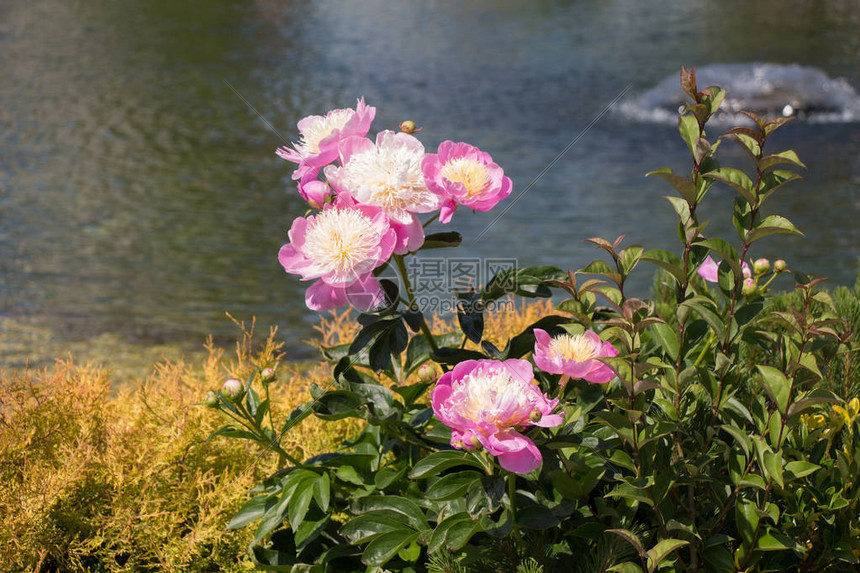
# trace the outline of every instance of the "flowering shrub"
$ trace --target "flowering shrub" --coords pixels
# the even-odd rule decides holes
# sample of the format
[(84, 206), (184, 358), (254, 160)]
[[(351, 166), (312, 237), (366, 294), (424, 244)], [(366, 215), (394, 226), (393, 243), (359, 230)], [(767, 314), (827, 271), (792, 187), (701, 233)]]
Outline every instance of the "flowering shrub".
[[(279, 258), (286, 271), (314, 282), (305, 299), (311, 309), (353, 305), (360, 328), (351, 342), (322, 348), (332, 367), (332, 388), (310, 387), (313, 400), (293, 410), (280, 433), (281, 437), (311, 415), (324, 420), (360, 418), (367, 426), (335, 451), (303, 460), (283, 457), (289, 464), (256, 487), (230, 527), (257, 522), (251, 555), (261, 568), (276, 571), (490, 571), (690, 571), (855, 570), (860, 552), (856, 473), (860, 468), (860, 422), (857, 403), (834, 391), (832, 372), (851, 365), (852, 332), (816, 279), (797, 274), (797, 291), (787, 308), (775, 304), (768, 286), (787, 264), (750, 259), (759, 241), (775, 234), (800, 234), (787, 218), (763, 212), (763, 204), (805, 167), (793, 151), (764, 152), (769, 136), (789, 120), (748, 116), (750, 121), (714, 139), (705, 126), (726, 95), (718, 86), (699, 90), (694, 72), (681, 71), (681, 86), (691, 99), (678, 116), (679, 132), (693, 159), (688, 177), (663, 168), (648, 174), (665, 180), (674, 193), (665, 198), (678, 217), (678, 253), (596, 238), (587, 239), (606, 253), (574, 273), (550, 266), (503, 269), (484, 285), (456, 291), (459, 332), (433, 331), (416, 299), (405, 260), (421, 249), (455, 247), (461, 240), (455, 231), (425, 235), (425, 228), (437, 215), (446, 224), (459, 206), (486, 211), (511, 194), (511, 182), (487, 154), (466, 143), (442, 142), (436, 154), (425, 154), (413, 123), (366, 138), (367, 106), (301, 121), (302, 142), (279, 154), (298, 165), (293, 176), (306, 189), (325, 189), (308, 201), (319, 213), (295, 221)], [(484, 307), (507, 296), (550, 297), (554, 291), (566, 295), (553, 314), (542, 316), (501, 344), (484, 339)], [(246, 427), (221, 433), (277, 447), (274, 431), (262, 423), (271, 405), (254, 389), (265, 382), (260, 375), (247, 378), (240, 394), (225, 389), (211, 404)], [(699, 206), (712, 188), (735, 192), (730, 218), (738, 234), (735, 243), (707, 235)], [(642, 262), (658, 269), (657, 300), (640, 300), (624, 292), (627, 279)], [(750, 171), (720, 165), (715, 154), (725, 141), (740, 146), (751, 160)], [(382, 276), (396, 269), (399, 282)]]

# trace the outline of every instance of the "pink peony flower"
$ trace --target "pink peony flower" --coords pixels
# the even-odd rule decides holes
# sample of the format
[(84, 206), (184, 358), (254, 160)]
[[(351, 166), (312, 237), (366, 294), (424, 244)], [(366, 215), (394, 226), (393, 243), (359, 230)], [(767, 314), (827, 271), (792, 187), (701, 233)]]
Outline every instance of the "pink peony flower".
[(510, 178), (505, 176), (502, 168), (493, 162), (490, 155), (469, 144), (444, 141), (439, 146), (436, 154), (427, 154), (422, 163), (422, 169), (429, 188), (444, 199), (439, 219), (443, 223), (448, 223), (459, 204), (480, 211), (489, 210), (511, 193), (512, 185)]
[(578, 335), (563, 334), (553, 338), (544, 330), (535, 328), (534, 333), (536, 341), (533, 356), (536, 366), (545, 372), (556, 374), (564, 374), (574, 378), (582, 379), (594, 383), (606, 383), (614, 377), (614, 372), (605, 364), (595, 359), (616, 356), (619, 351), (608, 342), (603, 342), (595, 332), (587, 331)]
[[(709, 255), (708, 255), (697, 270), (698, 274), (707, 282), (718, 283), (718, 263)], [(741, 261), (741, 265), (744, 278), (749, 278), (752, 274), (749, 265), (745, 262)]]
[(293, 175), (293, 179), (302, 180), (310, 173), (338, 159), (338, 144), (343, 138), (366, 135), (375, 116), (375, 108), (365, 105), (364, 98), (360, 98), (355, 109), (337, 109), (329, 111), (325, 116), (308, 116), (298, 122), (298, 127), (301, 137), (299, 143), (294, 143), (292, 148), (286, 147), (279, 148), (276, 153), (283, 159), (299, 164), (299, 167)]
[(421, 168), (421, 163), (424, 156), (424, 147), (413, 135), (383, 131), (377, 135), (376, 143), (364, 137), (353, 137), (345, 139), (339, 145), (341, 167), (329, 166), (325, 169), (326, 178), (336, 192), (350, 194), (358, 203), (379, 207), (387, 214), (398, 237), (397, 253), (401, 254), (419, 249), (424, 240), (423, 226), (415, 214), (430, 212), (439, 208), (440, 198), (427, 188)]
[(559, 400), (549, 400), (533, 382), (532, 365), (527, 360), (510, 359), (505, 361), (485, 360), (469, 360), (460, 363), (439, 378), (431, 395), (432, 408), (437, 418), (452, 429), (451, 445), (459, 449), (474, 449), (481, 447), (498, 458), (502, 468), (515, 473), (527, 473), (538, 467), (542, 460), (539, 450), (531, 440), (520, 433), (521, 429), (532, 426), (551, 427), (559, 425), (563, 422), (562, 416), (551, 412)]
[(391, 257), (396, 241), (396, 234), (390, 227), (387, 215), (376, 207), (356, 205), (347, 198), (340, 198), (335, 204), (326, 204), (319, 214), (306, 218), (296, 218), (289, 232), (290, 242), (279, 250), (279, 261), (287, 272), (300, 275), (302, 280), (317, 280), (306, 290), (306, 305), (316, 311), (338, 307), (351, 302), (362, 311), (376, 307), (382, 301), (383, 293), (372, 271), (383, 264)]

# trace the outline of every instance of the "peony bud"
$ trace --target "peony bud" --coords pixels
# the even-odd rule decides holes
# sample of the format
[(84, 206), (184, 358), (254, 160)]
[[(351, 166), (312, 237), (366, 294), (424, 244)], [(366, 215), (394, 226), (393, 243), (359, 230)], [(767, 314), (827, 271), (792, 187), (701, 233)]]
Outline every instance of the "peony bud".
[(436, 377), (436, 370), (433, 366), (425, 364), (420, 367), (417, 372), (419, 379), (423, 382), (428, 382), (433, 381)]
[(205, 393), (203, 403), (208, 407), (213, 408), (217, 408), (219, 404), (219, 395), (217, 391), (211, 390)]
[(540, 421), (541, 420), (543, 416), (542, 412), (538, 409), (533, 409), (530, 413), (529, 418), (532, 423), (536, 423)]
[(757, 287), (755, 280), (751, 278), (745, 279), (742, 287), (742, 291), (741, 291), (744, 296), (750, 296), (756, 293)]
[(264, 383), (269, 383), (275, 380), (275, 370), (272, 368), (264, 368), (261, 372), (261, 378)]
[(416, 132), (421, 131), (422, 128), (416, 126), (414, 122), (415, 121), (407, 120), (401, 123), (399, 127), (400, 131), (408, 134), (412, 134)]
[(766, 273), (770, 270), (770, 263), (768, 259), (764, 258), (760, 258), (753, 262), (753, 268), (756, 275), (762, 275)]
[(786, 269), (786, 263), (783, 259), (779, 259), (774, 262), (774, 271), (777, 273), (781, 273), (785, 271)]
[(228, 379), (223, 385), (221, 390), (222, 396), (231, 401), (238, 402), (242, 397), (244, 393), (244, 387), (241, 381), (234, 379)]

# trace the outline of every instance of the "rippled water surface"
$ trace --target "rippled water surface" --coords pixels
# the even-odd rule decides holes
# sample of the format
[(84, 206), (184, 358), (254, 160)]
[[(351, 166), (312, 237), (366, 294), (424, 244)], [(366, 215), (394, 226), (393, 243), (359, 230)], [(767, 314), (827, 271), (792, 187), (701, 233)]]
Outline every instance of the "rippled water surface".
[[(293, 356), (308, 355), (300, 340), (310, 337), (315, 316), (303, 307), (304, 284), (282, 272), (275, 257), (292, 220), (305, 210), (289, 179), (290, 167), (273, 154), (281, 140), (250, 106), (288, 140), (297, 138), (295, 122), (303, 116), (353, 104), (362, 95), (378, 109), (374, 130), (393, 127), (408, 117), (424, 127), (420, 135), (428, 149), (449, 138), (471, 142), (492, 153), (522, 191), (552, 163), (506, 215), (458, 213), (453, 225), (467, 237), (459, 255), (517, 257), (521, 265), (548, 264), (577, 268), (599, 255), (582, 239), (628, 233), (628, 240), (659, 248), (673, 245), (673, 216), (659, 196), (668, 190), (642, 174), (664, 164), (684, 169), (686, 151), (672, 126), (602, 111), (613, 98), (641, 94), (684, 65), (766, 62), (807, 65), (860, 88), (860, 18), (852, 1), (707, 1), (505, 2), (321, 2), (164, 0), (9, 0), (0, 9), (0, 317), (50, 327), (57, 338), (78, 341), (108, 332), (145, 344), (164, 341), (198, 345), (207, 333), (232, 337), (236, 331), (224, 314), (280, 326)], [(778, 146), (795, 148), (810, 170), (804, 182), (785, 191), (778, 208), (806, 232), (806, 238), (770, 240), (757, 255), (786, 257), (792, 267), (831, 277), (835, 284), (852, 284), (860, 249), (860, 123), (796, 123), (778, 136)], [(727, 231), (728, 191), (719, 191), (707, 206), (715, 213), (710, 232)], [(643, 270), (637, 286), (645, 295), (651, 272)]]

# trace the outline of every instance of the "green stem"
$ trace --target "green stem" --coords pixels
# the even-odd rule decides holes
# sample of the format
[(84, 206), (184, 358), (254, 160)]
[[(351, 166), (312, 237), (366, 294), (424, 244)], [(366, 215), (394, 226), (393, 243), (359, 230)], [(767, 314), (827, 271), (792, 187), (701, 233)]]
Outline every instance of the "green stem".
[(708, 351), (713, 343), (716, 339), (716, 335), (713, 330), (710, 330), (708, 338), (700, 354), (696, 360), (693, 366), (699, 366)]
[(516, 500), (516, 474), (508, 471), (506, 477), (511, 516), (513, 527), (513, 532), (518, 531)]
[[(408, 302), (411, 307), (415, 306), (415, 298), (405, 265), (403, 255), (394, 254), (393, 256), (405, 288)], [(422, 315), (420, 329), (422, 333), (428, 342), (433, 352), (437, 352), (439, 348)]]
[(423, 224), (423, 228), (425, 228), (429, 225), (439, 217), (439, 213), (437, 213), (434, 215), (427, 221)]

